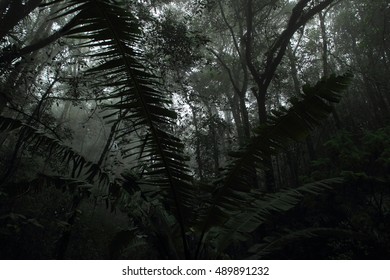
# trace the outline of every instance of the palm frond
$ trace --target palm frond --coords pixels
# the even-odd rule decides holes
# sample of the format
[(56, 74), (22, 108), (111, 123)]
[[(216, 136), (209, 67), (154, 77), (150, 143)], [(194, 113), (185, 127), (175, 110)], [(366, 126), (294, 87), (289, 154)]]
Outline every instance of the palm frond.
[(74, 14), (77, 20), (74, 26), (67, 32), (67, 36), (82, 40), (80, 46), (91, 48), (91, 56), (98, 65), (88, 70), (87, 74), (92, 75), (99, 80), (105, 80), (103, 85), (100, 81), (96, 86), (112, 90), (109, 96), (118, 101), (109, 107), (120, 111), (120, 117), (122, 121), (128, 120), (133, 124), (120, 132), (123, 134), (147, 129), (147, 138), (136, 141), (145, 146), (142, 157), (138, 161), (138, 165), (141, 166), (147, 163), (148, 167), (143, 175), (141, 184), (152, 186), (164, 196), (163, 200), (175, 214), (182, 229), (182, 236), (185, 241), (185, 225), (184, 212), (191, 212), (193, 195), (191, 191), (191, 180), (182, 150), (183, 146), (178, 138), (168, 131), (173, 124), (177, 114), (169, 109), (170, 98), (160, 91), (157, 77), (144, 67), (146, 63), (140, 47), (140, 32), (137, 20), (127, 8), (123, 7), (120, 1), (100, 0), (65, 0), (55, 2), (66, 2), (65, 7), (58, 12), (58, 16)]
[(349, 73), (341, 76), (332, 76), (319, 82), (314, 86), (305, 86), (300, 101), (295, 101), (290, 109), (283, 111), (269, 123), (255, 130), (255, 136), (251, 138), (247, 146), (234, 154), (235, 158), (227, 168), (221, 181), (221, 186), (215, 193), (210, 203), (211, 207), (207, 214), (202, 218), (201, 235), (196, 255), (199, 255), (202, 244), (207, 234), (218, 243), (217, 248), (224, 249), (228, 244), (227, 240), (235, 235), (239, 239), (245, 239), (245, 235), (258, 227), (267, 218), (271, 212), (282, 213), (294, 207), (302, 196), (302, 192), (311, 192), (318, 193), (334, 184), (341, 182), (339, 178), (326, 180), (311, 184), (295, 189), (282, 190), (277, 193), (267, 194), (254, 190), (252, 176), (254, 166), (259, 169), (268, 168), (266, 158), (284, 148), (290, 139), (300, 140), (307, 136), (312, 129), (328, 116), (331, 111), (330, 102), (339, 102), (342, 92), (347, 86), (353, 75)]
[(253, 190), (249, 192), (234, 192), (235, 196), (223, 196), (217, 204), (222, 206), (215, 208), (212, 214), (214, 221), (212, 228), (208, 232), (208, 239), (217, 251), (223, 252), (232, 240), (241, 241), (247, 240), (252, 232), (262, 224), (270, 220), (271, 218), (286, 212), (290, 210), (299, 204), (304, 196), (309, 194), (318, 195), (323, 193), (328, 190), (332, 189), (335, 185), (343, 182), (343, 178), (331, 178), (307, 184), (297, 188), (291, 189), (287, 189), (274, 193), (263, 193), (259, 191)]
[(59, 158), (65, 163), (69, 164), (72, 162), (76, 175), (80, 176), (82, 174), (88, 177), (89, 181), (97, 177), (99, 184), (107, 185), (109, 181), (108, 174), (101, 170), (99, 166), (91, 162), (86, 159), (76, 151), (62, 142), (62, 141), (53, 137), (45, 132), (24, 123), (22, 121), (6, 117), (0, 116), (0, 133), (4, 132), (8, 132), (19, 129), (23, 130), (23, 134), (26, 139), (28, 139), (28, 145), (35, 148), (33, 150), (41, 149), (47, 152), (48, 155), (54, 158)]
[(268, 154), (275, 154), (288, 143), (290, 139), (298, 141), (302, 140), (331, 113), (331, 105), (328, 103), (336, 103), (340, 101), (342, 92), (346, 89), (352, 78), (351, 72), (344, 75), (338, 76), (332, 76), (327, 79), (323, 79), (314, 86), (307, 85), (303, 87), (303, 94), (300, 101), (295, 101), (290, 108), (279, 116), (272, 119), (267, 125), (258, 127), (255, 131), (255, 136), (251, 138), (249, 144), (243, 149), (235, 154), (236, 159), (228, 166), (224, 182), (224, 186), (221, 190), (222, 194), (225, 188), (231, 188), (240, 190), (253, 188), (250, 180), (248, 183), (248, 172), (252, 172), (254, 163), (259, 168), (267, 168), (266, 163), (264, 160)]

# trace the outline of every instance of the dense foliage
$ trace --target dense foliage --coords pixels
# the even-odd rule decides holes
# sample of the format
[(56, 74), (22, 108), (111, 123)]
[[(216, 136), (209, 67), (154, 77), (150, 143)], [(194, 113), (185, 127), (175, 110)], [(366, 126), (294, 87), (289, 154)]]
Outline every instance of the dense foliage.
[(300, 0), (296, 1), (274, 0), (139, 1), (133, 0), (27, 0), (0, 2), (0, 253), (2, 259), (260, 259), (355, 259), (386, 258), (390, 257), (390, 194), (389, 190), (390, 158), (389, 97), (390, 7), (387, 1)]

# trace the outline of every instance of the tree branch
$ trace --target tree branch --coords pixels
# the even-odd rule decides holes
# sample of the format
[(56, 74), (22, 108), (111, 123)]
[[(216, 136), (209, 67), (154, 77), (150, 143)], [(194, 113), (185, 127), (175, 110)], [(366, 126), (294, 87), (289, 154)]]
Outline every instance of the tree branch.
[(235, 81), (233, 76), (231, 70), (224, 61), (218, 54), (218, 53), (213, 50), (214, 49), (208, 48), (207, 48), (218, 60), (223, 67), (227, 72), (230, 80), (235, 91), (238, 95), (241, 95), (241, 92), (238, 86)]
[(260, 85), (263, 87), (263, 91), (266, 91), (275, 73), (277, 68), (281, 61), (284, 56), (287, 47), (292, 37), (298, 29), (306, 24), (313, 16), (321, 11), (330, 5), (334, 0), (325, 0), (312, 8), (309, 11), (305, 12), (304, 9), (307, 4), (311, 0), (301, 0), (293, 9), (293, 11), (286, 29), (282, 32), (269, 52), (268, 52), (266, 64), (264, 71), (259, 80), (261, 81)]
[(31, 0), (22, 5), (21, 1), (6, 1), (2, 2), (0, 6), (1, 10), (0, 19), (0, 39), (4, 37), (24, 18), (37, 7), (38, 7), (42, 0)]
[(15, 51), (6, 52), (0, 55), (0, 64), (3, 63), (8, 63), (15, 59), (23, 56), (32, 52), (38, 51), (40, 49), (45, 47), (54, 42), (63, 36), (76, 24), (78, 20), (78, 16), (76, 16), (70, 20), (65, 26), (56, 32), (46, 38), (40, 40), (35, 43), (32, 44)]

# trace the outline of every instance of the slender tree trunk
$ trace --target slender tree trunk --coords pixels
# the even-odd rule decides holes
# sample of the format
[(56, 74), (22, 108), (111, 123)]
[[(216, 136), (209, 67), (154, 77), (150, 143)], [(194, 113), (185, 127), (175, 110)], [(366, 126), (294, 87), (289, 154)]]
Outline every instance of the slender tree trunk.
[(298, 71), (296, 61), (296, 56), (291, 47), (291, 45), (290, 44), (287, 50), (287, 55), (289, 59), (290, 67), (290, 72), (293, 82), (295, 93), (298, 96), (301, 92), (301, 85), (299, 81), (298, 75)]
[[(271, 153), (270, 149), (264, 151), (264, 162), (266, 167), (267, 167), (265, 171), (265, 183), (266, 187), (269, 192), (274, 192), (276, 189), (274, 168), (273, 166)], [(267, 122), (266, 99), (266, 91), (264, 87), (260, 89), (259, 88), (259, 92), (256, 95), (257, 99), (258, 111), (259, 116), (260, 124), (266, 124)]]
[(190, 107), (192, 114), (192, 120), (194, 125), (195, 131), (195, 158), (197, 163), (198, 169), (198, 175), (200, 180), (203, 180), (203, 164), (201, 155), (201, 151), (200, 134), (198, 121), (195, 107), (191, 105), (191, 103), (188, 99), (188, 103)]
[(234, 94), (233, 93), (234, 96), (232, 97), (228, 96), (228, 98), (232, 113), (234, 122), (236, 128), (238, 140), (239, 145), (242, 146), (244, 145), (246, 140), (241, 117), (238, 99), (238, 96)]
[(221, 175), (220, 174), (219, 167), (220, 169), (219, 157), (219, 153), (218, 136), (216, 130), (215, 124), (214, 122), (210, 124), (210, 129), (213, 141), (213, 154), (214, 170), (214, 174), (217, 176)]
[(250, 129), (249, 116), (247, 108), (245, 102), (245, 93), (241, 93), (239, 97), (239, 100), (241, 116), (243, 123), (243, 129), (245, 138), (247, 141), (250, 137)]
[(323, 71), (323, 75), (324, 77), (328, 77), (329, 76), (329, 72), (328, 53), (328, 39), (326, 31), (325, 20), (325, 13), (321, 12), (317, 15), (319, 15), (320, 23), (321, 34), (322, 44), (322, 57)]
[[(328, 39), (326, 31), (325, 18), (326, 14), (321, 11), (318, 15), (319, 15), (320, 23), (321, 34), (322, 44), (322, 57), (323, 71), (323, 75), (326, 79), (330, 75), (328, 57)], [(330, 104), (332, 112), (332, 114), (335, 124), (338, 129), (341, 129), (341, 124), (339, 116), (333, 104)]]

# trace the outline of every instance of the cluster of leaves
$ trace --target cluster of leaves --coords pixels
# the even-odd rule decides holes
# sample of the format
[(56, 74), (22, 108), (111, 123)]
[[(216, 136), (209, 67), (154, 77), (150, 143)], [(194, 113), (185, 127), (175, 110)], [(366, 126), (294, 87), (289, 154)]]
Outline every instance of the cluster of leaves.
[(28, 141), (28, 145), (35, 149), (44, 147), (49, 156), (62, 159), (63, 162), (72, 163), (74, 172), (78, 177), (82, 174), (86, 176), (90, 181), (96, 177), (98, 178), (99, 183), (106, 184), (108, 183), (108, 175), (102, 171), (100, 167), (93, 163), (88, 161), (73, 149), (64, 144), (61, 140), (55, 138), (44, 131), (36, 128), (14, 119), (0, 116), (0, 132), (6, 132), (10, 133), (11, 131), (19, 129), (19, 131)]
[[(306, 181), (315, 181), (332, 176), (340, 176), (345, 179), (342, 188), (332, 192), (322, 199), (312, 199), (306, 201), (307, 213), (301, 223), (305, 223), (304, 220), (315, 221), (320, 226), (330, 226), (334, 228), (341, 228), (354, 231), (356, 235), (352, 235), (343, 241), (333, 242), (326, 245), (328, 251), (319, 257), (324, 258), (326, 254), (331, 255), (335, 258), (369, 258), (372, 254), (379, 258), (387, 258), (390, 248), (386, 245), (389, 237), (387, 230), (390, 224), (390, 194), (388, 186), (390, 181), (389, 174), (389, 141), (390, 133), (389, 126), (372, 131), (341, 131), (324, 144), (321, 157), (312, 162), (312, 171), (309, 177), (302, 178)], [(289, 257), (282, 254), (278, 257)], [(332, 205), (331, 210), (328, 205)]]
[(154, 38), (150, 38), (153, 42), (152, 50), (154, 48), (153, 57), (151, 57), (152, 63), (160, 62), (159, 68), (169, 67), (173, 69), (185, 69), (191, 67), (194, 63), (198, 62), (202, 59), (201, 48), (204, 45), (208, 42), (207, 37), (203, 35), (198, 31), (189, 29), (186, 18), (182, 18), (175, 13), (175, 11), (167, 10), (162, 18), (156, 21), (154, 29), (151, 33)]
[(390, 144), (389, 140), (390, 134), (389, 126), (372, 131), (368, 131), (350, 132), (345, 130), (338, 133), (324, 144), (323, 151), (323, 156), (311, 163), (314, 170), (311, 175), (313, 180), (337, 175), (341, 172), (365, 173), (369, 176), (385, 177), (389, 173)]

